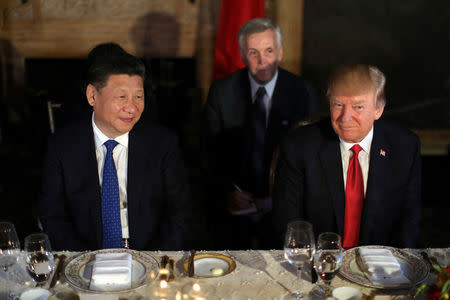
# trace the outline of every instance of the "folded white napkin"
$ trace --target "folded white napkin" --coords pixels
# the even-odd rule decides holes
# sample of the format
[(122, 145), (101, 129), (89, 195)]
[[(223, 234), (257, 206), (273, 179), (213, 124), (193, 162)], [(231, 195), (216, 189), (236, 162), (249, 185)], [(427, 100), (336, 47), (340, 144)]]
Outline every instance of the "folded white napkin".
[(117, 291), (130, 288), (131, 286), (132, 256), (128, 253), (104, 253), (100, 254), (96, 254), (96, 258), (93, 266), (90, 285), (90, 290), (103, 291)]
[(404, 275), (400, 264), (397, 259), (392, 253), (389, 249), (382, 249), (364, 248), (359, 249), (360, 254), (365, 270), (363, 270), (366, 274), (369, 279), (373, 283), (381, 284), (387, 286), (394, 286), (406, 284), (410, 284), (410, 280)]

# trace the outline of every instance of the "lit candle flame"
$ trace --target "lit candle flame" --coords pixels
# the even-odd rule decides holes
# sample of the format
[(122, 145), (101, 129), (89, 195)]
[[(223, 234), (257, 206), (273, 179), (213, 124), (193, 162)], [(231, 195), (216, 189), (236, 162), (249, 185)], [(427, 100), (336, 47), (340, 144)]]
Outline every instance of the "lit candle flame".
[(162, 280), (160, 282), (160, 287), (163, 288), (167, 288), (168, 285), (167, 282), (168, 281)]
[(200, 291), (200, 289), (201, 289), (199, 284), (197, 283), (196, 282), (193, 286), (193, 290), (196, 291)]

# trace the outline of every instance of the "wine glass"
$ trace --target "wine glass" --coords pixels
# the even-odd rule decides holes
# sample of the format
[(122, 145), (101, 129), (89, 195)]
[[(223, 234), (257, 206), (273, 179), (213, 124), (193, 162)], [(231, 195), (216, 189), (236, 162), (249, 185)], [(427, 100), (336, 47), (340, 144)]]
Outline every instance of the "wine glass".
[(340, 235), (332, 232), (324, 232), (319, 235), (317, 242), (317, 246), (316, 251), (314, 255), (314, 267), (322, 284), (318, 284), (318, 292), (324, 294), (325, 298), (326, 297), (330, 296), (330, 285), (332, 280), (339, 270), (341, 266), (342, 262), (342, 252), (341, 239)]
[(7, 275), (8, 269), (18, 262), (20, 255), (20, 243), (18, 238), (17, 233), (13, 224), (8, 222), (0, 222), (0, 266)]
[(5, 285), (5, 287), (1, 286), (2, 290), (6, 291), (6, 299), (13, 299), (18, 295), (22, 282), (20, 279), (24, 276), (21, 276), (20, 268), (15, 268), (20, 257), (20, 244), (15, 227), (12, 223), (6, 222), (0, 222), (0, 267), (2, 279), (0, 279)]
[(49, 278), (54, 268), (54, 258), (48, 236), (44, 233), (36, 233), (28, 235), (25, 239), (25, 244), (24, 248), (25, 252), (25, 261), (27, 266), (27, 270), (30, 276), (40, 285), (44, 284)]
[(305, 265), (310, 265), (312, 257), (315, 251), (315, 242), (313, 230), (311, 223), (304, 221), (293, 221), (288, 224), (285, 237), (284, 250), (284, 255), (289, 263), (297, 267), (298, 284), (300, 284), (299, 289), (285, 296), (284, 300), (293, 299), (299, 299), (303, 298), (302, 283), (302, 277), (301, 279), (302, 270)]

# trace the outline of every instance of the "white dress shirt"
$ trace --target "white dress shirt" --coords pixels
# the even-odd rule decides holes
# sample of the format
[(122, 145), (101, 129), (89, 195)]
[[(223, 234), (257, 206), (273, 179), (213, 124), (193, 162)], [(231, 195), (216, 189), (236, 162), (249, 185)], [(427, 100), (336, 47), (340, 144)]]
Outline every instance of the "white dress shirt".
[(256, 94), (257, 90), (261, 87), (265, 87), (266, 91), (266, 93), (263, 99), (266, 111), (266, 127), (268, 126), (270, 111), (272, 104), (272, 97), (278, 75), (278, 71), (277, 70), (274, 76), (269, 82), (264, 85), (261, 85), (256, 82), (251, 75), (250, 72), (248, 74), (250, 82), (252, 101), (252, 103), (254, 103), (256, 99)]
[[(358, 158), (361, 168), (363, 176), (364, 188), (364, 195), (366, 192), (369, 167), (370, 157), (370, 150), (373, 137), (373, 125), (371, 129), (366, 136), (362, 141), (358, 143), (362, 149), (359, 153)], [(349, 160), (354, 153), (349, 149), (357, 143), (348, 143), (340, 138), (340, 147), (342, 163), (343, 171), (344, 186), (344, 190), (346, 189), (347, 173), (348, 172)]]
[[(113, 159), (115, 163), (119, 186), (119, 191), (121, 214), (122, 238), (129, 238), (129, 236), (127, 206), (127, 175), (128, 153), (128, 144), (129, 132), (119, 136), (114, 139), (118, 143), (113, 151)], [(94, 135), (96, 154), (100, 187), (102, 186), (103, 167), (107, 150), (104, 143), (110, 139), (99, 130), (94, 121), (94, 112), (92, 118), (92, 123)]]

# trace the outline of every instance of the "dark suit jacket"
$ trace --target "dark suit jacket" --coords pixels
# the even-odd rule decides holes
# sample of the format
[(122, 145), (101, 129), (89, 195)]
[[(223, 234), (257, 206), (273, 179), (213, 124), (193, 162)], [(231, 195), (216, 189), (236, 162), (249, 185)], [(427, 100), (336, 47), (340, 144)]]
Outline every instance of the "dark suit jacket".
[(207, 102), (204, 112), (203, 152), (204, 166), (214, 188), (215, 194), (224, 193), (234, 189), (231, 183), (235, 183), (245, 190), (255, 193), (259, 197), (268, 195), (269, 169), (274, 149), (278, 144), (280, 139), (295, 122), (309, 116), (316, 111), (317, 105), (310, 86), (301, 78), (280, 68), (278, 70), (278, 77), (272, 97), (272, 103), (266, 135), (265, 165), (267, 185), (264, 191), (254, 191), (249, 189), (247, 174), (249, 158), (251, 148), (250, 139), (249, 113), (252, 102), (250, 84), (248, 76), (248, 69), (244, 68), (213, 83), (210, 88)]
[[(329, 117), (314, 125), (298, 128), (283, 141), (280, 147), (280, 154), (276, 174), (273, 198), (274, 202), (274, 215), (273, 222), (280, 239), (289, 221), (298, 218), (310, 221), (316, 234), (327, 231), (337, 232), (342, 236), (344, 227), (345, 197), (342, 166), (338, 136), (333, 131)], [(388, 245), (400, 247), (414, 247), (418, 236), (421, 213), (421, 168), (420, 145), (418, 137), (410, 131), (380, 120), (374, 122), (374, 132), (371, 148), (368, 179), (360, 230), (360, 245)]]
[[(188, 195), (183, 163), (175, 136), (163, 128), (156, 125), (141, 126), (138, 122), (129, 134), (127, 189), (129, 229), (130, 237), (129, 242), (131, 248), (141, 250), (158, 249), (177, 250), (181, 248), (191, 210)], [(52, 247), (56, 250), (92, 250), (102, 248), (101, 190), (99, 183), (94, 137), (90, 117), (59, 131), (49, 138), (47, 155), (45, 159), (41, 190), (38, 200), (40, 220), (51, 241)]]

